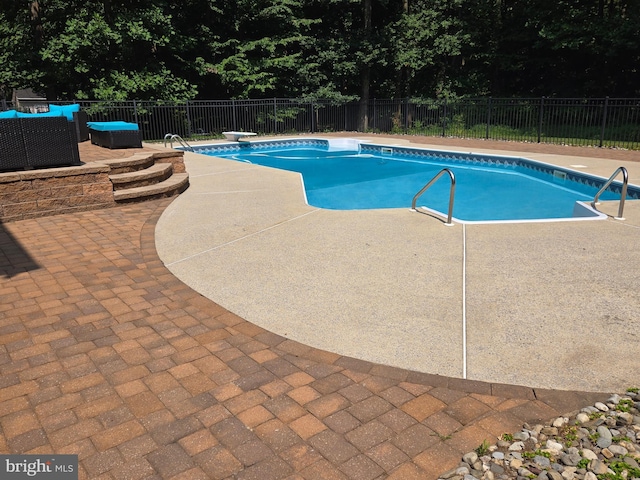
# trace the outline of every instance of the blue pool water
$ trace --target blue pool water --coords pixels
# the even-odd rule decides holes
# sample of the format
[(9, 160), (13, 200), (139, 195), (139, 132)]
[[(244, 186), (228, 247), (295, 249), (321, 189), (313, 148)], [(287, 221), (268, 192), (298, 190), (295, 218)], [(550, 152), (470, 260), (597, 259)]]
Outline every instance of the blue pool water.
[[(258, 145), (244, 144), (226, 148), (205, 147), (200, 153), (296, 172), (302, 175), (308, 203), (319, 208), (344, 210), (390, 208), (409, 208), (414, 195), (443, 168), (450, 168), (456, 176), (456, 186), (453, 217), (463, 221), (507, 221), (553, 219), (598, 216), (586, 208), (576, 208), (576, 201), (591, 202), (603, 182), (580, 174), (570, 174), (547, 165), (521, 159), (447, 153), (414, 149), (373, 146), (361, 146), (358, 151), (334, 150), (325, 142), (312, 145), (276, 142), (272, 146), (265, 142)], [(449, 177), (445, 175), (420, 197), (417, 204), (443, 213), (447, 213), (450, 183)], [(600, 198), (604, 200), (620, 199), (620, 194), (607, 191)]]

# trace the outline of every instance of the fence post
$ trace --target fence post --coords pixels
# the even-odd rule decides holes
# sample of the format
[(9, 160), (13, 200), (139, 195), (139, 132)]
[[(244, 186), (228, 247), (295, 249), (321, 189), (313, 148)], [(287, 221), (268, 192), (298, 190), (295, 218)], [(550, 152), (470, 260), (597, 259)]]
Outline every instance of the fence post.
[(487, 112), (487, 119), (486, 124), (485, 139), (488, 140), (489, 138), (489, 133), (491, 121), (492, 98), (493, 97), (488, 97)]
[(138, 124), (139, 124), (138, 117), (137, 106), (135, 98), (133, 101), (134, 115), (135, 123)]
[(376, 102), (374, 97), (372, 100), (372, 130), (375, 131), (376, 125)]
[(605, 99), (603, 109), (603, 114), (601, 131), (599, 147), (603, 147), (606, 125), (607, 116), (608, 104), (609, 97), (607, 96)]
[(346, 103), (342, 105), (342, 106), (344, 113), (344, 127), (343, 131), (348, 131), (348, 127), (347, 129), (348, 123), (348, 110), (347, 105)]
[(409, 98), (406, 98), (404, 103), (405, 107), (404, 118), (404, 126), (405, 134), (407, 133), (409, 124)]
[(543, 121), (544, 101), (545, 96), (542, 96), (540, 102), (539, 117), (538, 126), (537, 139), (537, 143), (541, 143), (541, 137)]
[(278, 98), (274, 97), (274, 133), (276, 133), (278, 132), (277, 125), (277, 99)]
[(233, 127), (233, 131), (237, 131), (237, 123), (236, 106), (235, 99), (232, 99), (232, 109)]
[(310, 105), (311, 119), (311, 133), (315, 133), (315, 129), (314, 125), (315, 121), (315, 112), (314, 103), (312, 100)]
[(187, 99), (185, 102), (186, 113), (187, 125), (187, 129), (188, 137), (191, 137), (193, 133), (192, 130), (192, 123), (190, 117), (189, 103)]
[(447, 109), (447, 100), (448, 99), (444, 98), (443, 108), (442, 127), (442, 137), (446, 137), (446, 129)]

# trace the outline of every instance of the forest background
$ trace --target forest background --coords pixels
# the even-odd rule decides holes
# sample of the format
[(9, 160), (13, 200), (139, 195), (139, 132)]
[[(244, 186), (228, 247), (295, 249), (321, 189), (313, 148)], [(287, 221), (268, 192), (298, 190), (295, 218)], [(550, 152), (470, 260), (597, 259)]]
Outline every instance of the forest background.
[(34, 1), (0, 0), (0, 98), (10, 98), (12, 89), (28, 87), (46, 93), (48, 99), (156, 100), (229, 99), (275, 97), (345, 101), (374, 98), (447, 98), (477, 96), (512, 97), (550, 96), (563, 97), (640, 97), (640, 0), (157, 0), (46, 0)]

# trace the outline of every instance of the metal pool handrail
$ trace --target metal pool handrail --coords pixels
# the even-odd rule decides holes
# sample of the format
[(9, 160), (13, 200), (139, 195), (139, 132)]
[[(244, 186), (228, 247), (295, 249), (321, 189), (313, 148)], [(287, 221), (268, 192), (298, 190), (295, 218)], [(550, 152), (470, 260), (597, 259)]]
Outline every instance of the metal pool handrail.
[(620, 202), (619, 204), (618, 215), (614, 218), (618, 220), (624, 220), (623, 213), (625, 201), (627, 193), (628, 177), (628, 172), (626, 168), (621, 166), (613, 173), (609, 179), (597, 193), (594, 198), (591, 205), (595, 208), (596, 205), (599, 204), (598, 200), (600, 195), (610, 186), (619, 173), (622, 173), (623, 179)]
[(192, 146), (188, 144), (188, 142), (183, 139), (180, 135), (176, 134), (167, 133), (164, 138), (164, 145), (166, 148), (167, 139), (169, 139), (171, 149), (172, 147), (173, 149), (173, 141), (174, 139), (184, 148), (192, 152), (194, 151), (193, 147)]
[(453, 226), (452, 219), (452, 214), (454, 201), (455, 189), (456, 182), (454, 173), (448, 168), (444, 168), (435, 176), (413, 197), (411, 209), (415, 211), (416, 209), (416, 203), (418, 198), (434, 183), (443, 175), (446, 173), (449, 175), (451, 182), (449, 199), (448, 212), (446, 226)]

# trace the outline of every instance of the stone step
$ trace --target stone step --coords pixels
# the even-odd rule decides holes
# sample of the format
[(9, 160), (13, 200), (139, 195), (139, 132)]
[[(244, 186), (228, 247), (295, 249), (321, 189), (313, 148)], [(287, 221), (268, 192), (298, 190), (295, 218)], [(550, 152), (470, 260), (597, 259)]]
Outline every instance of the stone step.
[(153, 154), (136, 154), (123, 159), (115, 159), (101, 160), (100, 163), (108, 165), (111, 169), (111, 174), (118, 174), (132, 172), (142, 170), (148, 168), (154, 164), (155, 162)]
[(188, 173), (176, 173), (162, 182), (150, 185), (114, 191), (114, 200), (118, 203), (132, 202), (172, 196), (182, 193), (189, 186)]
[(110, 174), (109, 177), (113, 184), (114, 191), (151, 185), (167, 180), (173, 174), (173, 168), (171, 163), (155, 163), (147, 168), (130, 172), (113, 174)]

